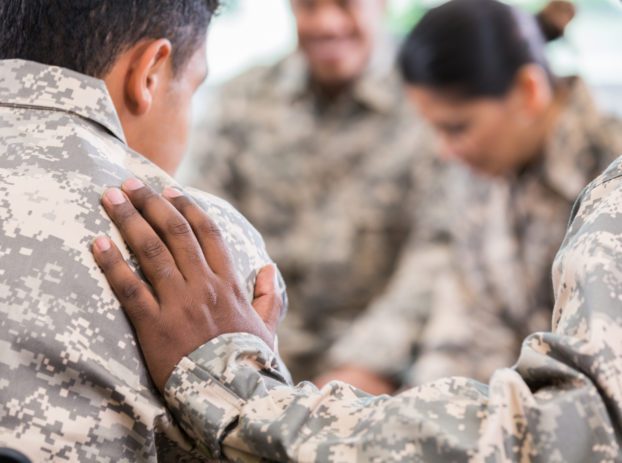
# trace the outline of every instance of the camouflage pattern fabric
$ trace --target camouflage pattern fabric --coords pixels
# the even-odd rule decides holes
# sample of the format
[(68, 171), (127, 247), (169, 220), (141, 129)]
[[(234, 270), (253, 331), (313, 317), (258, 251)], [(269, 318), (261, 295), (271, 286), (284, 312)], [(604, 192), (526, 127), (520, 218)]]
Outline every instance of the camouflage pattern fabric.
[(196, 130), (192, 153), (196, 165), (196, 175), (191, 183), (227, 199), (247, 217), (263, 235), (268, 249), (287, 281), (290, 311), (279, 332), (281, 352), (296, 379), (308, 379), (325, 369), (325, 354), (334, 341), (345, 333), (353, 321), (386, 286), (410, 230), (413, 212), (410, 197), (413, 193), (412, 165), (428, 152), (419, 122), (407, 103), (401, 80), (393, 69), (393, 62), (374, 62), (349, 92), (329, 101), (310, 86), (307, 67), (301, 55), (295, 54), (272, 67), (253, 70), (219, 89), (218, 103), (209, 105), (219, 109)]
[[(151, 162), (130, 150), (104, 82), (71, 71), (18, 60), (0, 60), (0, 445), (19, 449), (34, 461), (127, 462), (192, 461), (199, 457), (192, 444), (177, 426), (149, 378), (131, 327), (91, 254), (90, 245), (95, 236), (110, 235), (120, 246), (123, 241), (100, 205), (100, 198), (107, 186), (118, 186), (128, 177), (138, 177), (158, 190), (175, 182)], [(259, 234), (228, 203), (198, 191), (186, 190), (221, 227), (240, 279), (251, 299), (256, 271), (270, 262)]]
[(622, 164), (620, 160), (583, 192), (574, 210), (572, 221), (553, 267), (555, 298), (552, 331), (533, 334), (524, 341), (516, 366), (495, 371), (488, 386), (465, 378), (440, 379), (394, 396), (371, 397), (337, 381), (319, 390), (307, 382), (294, 387), (280, 380), (271, 351), (258, 339), (249, 335), (227, 335), (216, 338), (182, 360), (167, 383), (166, 399), (187, 431), (211, 457), (226, 456), (234, 461), (256, 461), (261, 458), (279, 461), (366, 462), (408, 461), (419, 462), (523, 462), (576, 463), (622, 461), (620, 449), (622, 430), (622, 190)]
[(575, 78), (566, 81), (568, 96), (542, 157), (537, 163), (512, 176), (495, 179), (479, 176), (461, 165), (450, 166), (435, 182), (446, 186), (436, 196), (415, 205), (416, 214), (422, 214), (428, 209), (436, 209), (436, 220), (418, 224), (387, 291), (373, 303), (366, 315), (361, 317), (331, 351), (332, 366), (355, 365), (392, 379), (398, 384), (413, 386), (448, 376), (467, 376), (486, 383), (497, 368), (511, 366), (519, 352), (523, 338), (534, 331), (549, 330), (554, 299), (550, 276), (550, 268), (564, 235), (572, 205), (582, 188), (603, 171), (622, 151), (622, 123), (601, 113), (596, 107), (584, 82)]

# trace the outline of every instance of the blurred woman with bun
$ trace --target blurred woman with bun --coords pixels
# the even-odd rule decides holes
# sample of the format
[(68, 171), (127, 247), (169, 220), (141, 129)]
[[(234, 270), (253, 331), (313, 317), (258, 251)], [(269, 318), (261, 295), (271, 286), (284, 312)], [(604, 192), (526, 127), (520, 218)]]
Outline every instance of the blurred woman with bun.
[(428, 193), (414, 205), (419, 221), (408, 252), (387, 291), (331, 352), (335, 370), (319, 379), (318, 384), (339, 378), (374, 393), (392, 392), (396, 387), (418, 384), (448, 375), (463, 375), (486, 381), (495, 369), (513, 364), (526, 333), (550, 329), (553, 298), (550, 270), (556, 251), (560, 247), (573, 203), (582, 189), (622, 153), (622, 123), (599, 112), (585, 82), (580, 77), (560, 78), (553, 73), (545, 55), (545, 40), (561, 36), (575, 9), (567, 2), (555, 2), (536, 19), (518, 9), (495, 0), (452, 0), (428, 12), (406, 39), (399, 61), (409, 97), (436, 133), (447, 167), (435, 177), (420, 179)]

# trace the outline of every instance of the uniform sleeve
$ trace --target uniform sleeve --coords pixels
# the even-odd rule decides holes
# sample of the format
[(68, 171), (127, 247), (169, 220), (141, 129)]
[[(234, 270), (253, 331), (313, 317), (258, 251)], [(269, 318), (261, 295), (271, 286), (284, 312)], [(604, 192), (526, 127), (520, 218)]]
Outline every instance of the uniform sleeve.
[(280, 461), (496, 461), (531, 461), (568, 462), (617, 461), (620, 452), (617, 439), (622, 423), (622, 385), (619, 380), (622, 369), (622, 189), (619, 177), (586, 193), (555, 264), (556, 303), (552, 333), (534, 334), (525, 340), (518, 363), (511, 369), (497, 370), (488, 386), (463, 378), (442, 379), (407, 391), (395, 397), (370, 397), (342, 383), (332, 383), (320, 390), (305, 382), (293, 388), (281, 380), (269, 349), (256, 338), (241, 334), (222, 336), (201, 347), (178, 365), (166, 387), (166, 400), (183, 427), (211, 457), (225, 456), (235, 461), (246, 461), (260, 457)]

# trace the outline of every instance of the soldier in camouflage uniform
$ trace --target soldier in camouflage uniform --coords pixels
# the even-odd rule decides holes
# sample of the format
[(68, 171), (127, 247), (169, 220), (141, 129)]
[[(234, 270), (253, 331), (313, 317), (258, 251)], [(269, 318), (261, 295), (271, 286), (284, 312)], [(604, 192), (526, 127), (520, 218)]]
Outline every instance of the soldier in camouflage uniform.
[[(301, 49), (272, 67), (252, 70), (218, 90), (218, 103), (210, 107), (211, 115), (196, 131), (192, 156), (198, 165), (192, 184), (228, 199), (258, 228), (287, 282), (290, 310), (280, 330), (280, 346), (285, 359), (296, 380), (309, 379), (336, 363), (326, 355), (332, 344), (350, 330), (352, 324), (387, 286), (402, 254), (416, 214), (417, 223), (428, 222), (417, 204), (426, 202), (423, 192), (438, 187), (430, 182), (440, 176), (434, 156), (438, 153), (430, 133), (414, 114), (394, 65), (395, 47), (381, 30), (383, 0), (363, 0), (342, 6), (337, 0), (292, 0)], [(555, 31), (551, 23), (557, 12), (554, 8), (538, 16), (544, 28)]]
[[(561, 462), (622, 462), (622, 389), (620, 382), (622, 367), (622, 165), (620, 159), (583, 191), (572, 211), (570, 225), (553, 265), (554, 303), (551, 332), (534, 333), (525, 339), (516, 365), (495, 371), (488, 386), (466, 378), (446, 378), (405, 391), (396, 397), (368, 395), (344, 383), (334, 382), (320, 390), (306, 382), (294, 388), (281, 376), (272, 350), (242, 320), (237, 334), (230, 334), (231, 325), (218, 326), (213, 317), (229, 314), (251, 319), (254, 310), (243, 301), (214, 304), (235, 292), (235, 283), (227, 279), (226, 250), (218, 238), (199, 234), (200, 245), (191, 246), (197, 262), (203, 257), (207, 262), (191, 267), (209, 275), (204, 281), (209, 297), (201, 296), (202, 290), (185, 289), (197, 299), (192, 309), (180, 303), (158, 304), (151, 295), (135, 300), (120, 295), (121, 301), (138, 330), (144, 332), (143, 348), (176, 339), (181, 342), (196, 328), (196, 317), (213, 320), (204, 324), (203, 338), (194, 336), (195, 351), (186, 356), (181, 348), (173, 356), (180, 360), (173, 369), (170, 358), (165, 362), (149, 355), (152, 375), (160, 377), (174, 369), (166, 381), (157, 382), (174, 414), (209, 457), (227, 458), (236, 462), (257, 460), (339, 462), (361, 461), (490, 462), (530, 461)], [(118, 277), (127, 269), (117, 249), (95, 252), (113, 287), (118, 288), (137, 277)], [(195, 229), (202, 219), (188, 198), (178, 194), (173, 203)], [(180, 289), (172, 285), (163, 285), (155, 294), (162, 299)], [(166, 266), (172, 271), (187, 271), (184, 265), (177, 265), (174, 252)], [(162, 207), (150, 214), (164, 221), (171, 212)], [(171, 249), (188, 249), (188, 243), (168, 242)], [(509, 285), (507, 298), (523, 297)], [(167, 327), (160, 319), (174, 318), (179, 322)], [(121, 229), (128, 233), (132, 227), (120, 224)], [(107, 211), (119, 217), (113, 206)], [(151, 306), (147, 313), (140, 307)]]
[[(169, 56), (149, 78), (175, 98), (184, 97), (187, 103), (178, 100), (174, 117), (181, 119), (191, 95), (205, 73), (205, 29), (217, 2), (195, 1), (117, 1), (86, 7), (83, 2), (53, 2), (31, 0), (2, 2), (0, 6), (0, 358), (0, 445), (19, 449), (35, 461), (125, 462), (188, 461), (197, 457), (193, 444), (176, 424), (150, 380), (131, 327), (88, 249), (94, 236), (110, 233), (119, 244), (123, 242), (99, 204), (106, 187), (136, 176), (158, 189), (175, 183), (167, 173), (134, 151), (162, 135), (172, 137), (162, 150), (143, 150), (169, 167), (176, 163), (176, 154), (183, 152), (183, 139), (170, 129), (186, 131), (184, 126), (162, 124), (149, 140), (138, 138), (139, 116), (128, 123), (128, 107), (119, 99), (113, 76), (126, 61), (136, 69), (144, 69), (140, 61), (127, 60), (130, 53), (142, 57)], [(251, 299), (257, 271), (270, 262), (260, 236), (249, 223), (224, 201), (194, 190), (186, 190), (215, 220), (231, 250), (235, 274), (244, 284), (242, 292)], [(68, 69), (10, 57), (21, 57), (72, 65), (93, 75), (107, 75), (106, 82)], [(107, 73), (103, 70), (118, 57), (112, 52), (103, 58), (116, 44), (126, 50)], [(172, 82), (184, 89), (182, 93), (165, 87), (167, 73), (178, 73)], [(145, 39), (154, 29), (171, 40)], [(152, 104), (168, 104), (158, 92)], [(131, 26), (138, 29), (138, 36), (126, 35)], [(131, 89), (125, 88), (125, 98), (136, 98)], [(186, 44), (176, 35), (181, 26)], [(147, 117), (157, 117), (156, 111), (147, 110)], [(52, 27), (60, 21), (67, 25), (62, 28)], [(111, 43), (107, 34), (120, 41)], [(97, 57), (85, 56), (97, 50)], [(141, 11), (149, 11), (148, 20)]]
[[(434, 123), (449, 149), (466, 162), (456, 163), (437, 182), (446, 186), (442, 203), (438, 198), (416, 206), (421, 213), (427, 205), (437, 211), (436, 230), (425, 229), (429, 224), (421, 224), (414, 233), (389, 288), (353, 326), (331, 351), (331, 361), (337, 368), (323, 376), (318, 383), (322, 384), (332, 379), (343, 379), (363, 389), (382, 380), (400, 386), (411, 386), (451, 375), (467, 376), (487, 382), (495, 369), (513, 364), (526, 334), (549, 329), (553, 296), (549, 275), (552, 262), (563, 238), (572, 204), (582, 188), (606, 168), (622, 151), (622, 122), (599, 112), (585, 83), (579, 78), (555, 79), (552, 116), (523, 128), (506, 130), (514, 122), (529, 116), (526, 109), (505, 107), (490, 137), (471, 135), (485, 125), (473, 117), (464, 131), (456, 135), (447, 131), (463, 119), (463, 106), (480, 104), (482, 96), (425, 105), (418, 99), (422, 115)], [(453, 53), (471, 53), (467, 61), (480, 63), (476, 48), (460, 29), (444, 27), (438, 19), (449, 18), (451, 3), (437, 15), (429, 14), (409, 39), (402, 59), (403, 63), (427, 52), (446, 62), (454, 60)], [(510, 160), (517, 147), (531, 145), (535, 133), (537, 158), (529, 163), (509, 161), (509, 171), (480, 173), (486, 152), (493, 152), (492, 161), (505, 155)], [(511, 51), (523, 49), (517, 44), (495, 53), (504, 60), (490, 67), (501, 71), (514, 56)], [(494, 11), (495, 3), (473, 4), (466, 0), (463, 9)], [(502, 14), (485, 20), (513, 32), (512, 25), (506, 25)], [(461, 41), (465, 48), (442, 55), (443, 43), (454, 46), (454, 41)], [(477, 88), (476, 83), (468, 84), (468, 70), (460, 72), (464, 87)], [(420, 92), (433, 87), (432, 83), (412, 82)], [(495, 50), (485, 49), (488, 65), (494, 61)], [(429, 110), (445, 106), (451, 117)], [(474, 140), (475, 149), (465, 148), (463, 139)], [(542, 43), (534, 39), (531, 50), (542, 50)], [(494, 32), (500, 48), (505, 34)], [(464, 23), (470, 12), (456, 11)], [(505, 97), (491, 95), (488, 101), (503, 101)], [(424, 37), (423, 30), (434, 30), (434, 36)], [(524, 16), (526, 38), (530, 19)], [(518, 70), (513, 78), (519, 81), (522, 72)], [(480, 30), (488, 25), (475, 24)], [(434, 45), (426, 49), (426, 40)], [(547, 69), (546, 60), (539, 67)]]
[[(196, 350), (186, 357), (176, 342), (169, 345), (179, 361), (174, 367), (156, 355), (147, 356), (154, 377), (163, 377), (173, 369), (168, 379), (157, 382), (175, 416), (207, 457), (243, 461), (350, 462), (354, 461), (489, 462), (622, 462), (622, 389), (620, 382), (622, 363), (622, 162), (618, 160), (583, 192), (573, 210), (569, 228), (553, 267), (555, 300), (552, 332), (533, 333), (524, 341), (518, 361), (512, 368), (499, 369), (493, 374), (489, 386), (463, 377), (442, 379), (408, 390), (394, 397), (368, 395), (344, 383), (332, 382), (320, 390), (308, 382), (294, 387), (282, 377), (272, 351), (243, 320), (252, 317), (253, 309), (244, 301), (227, 299), (236, 283), (227, 280), (226, 250), (217, 236), (198, 234), (202, 247), (194, 246), (195, 262), (206, 261), (189, 267), (208, 276), (203, 281), (209, 291), (184, 288), (197, 302), (190, 308), (179, 301), (160, 305), (150, 295), (132, 299), (119, 294), (122, 303), (139, 332), (145, 333), (140, 342), (147, 351), (172, 339), (182, 343), (196, 328), (196, 319), (216, 320), (224, 314), (239, 316), (239, 333), (229, 333), (230, 325), (222, 329), (217, 322), (203, 323), (202, 337), (193, 337)], [(95, 252), (113, 287), (118, 288), (138, 278), (130, 275), (116, 247)], [(196, 230), (201, 220), (189, 199), (178, 195), (172, 202)], [(181, 289), (173, 285), (161, 285), (156, 295), (164, 300)], [(177, 254), (175, 250), (166, 267), (172, 272), (188, 272), (186, 266), (176, 264)], [(171, 249), (188, 249), (185, 236), (168, 242)], [(163, 207), (150, 213), (165, 221), (171, 211)], [(164, 324), (161, 319), (177, 319), (177, 324)], [(118, 224), (128, 234), (133, 226)], [(115, 206), (107, 210), (115, 217)]]
[(196, 130), (192, 156), (199, 165), (192, 184), (230, 200), (262, 233), (268, 248), (287, 281), (290, 310), (279, 334), (282, 353), (296, 380), (308, 379), (325, 369), (324, 358), (328, 347), (345, 332), (350, 324), (384, 288), (411, 227), (412, 166), (417, 156), (426, 157), (428, 148), (404, 94), (402, 82), (394, 67), (395, 48), (381, 31), (383, 0), (366, 0), (344, 4), (335, 0), (292, 0), (300, 38), (300, 50), (274, 66), (252, 70), (218, 90), (217, 110)]
[(414, 233), (387, 290), (331, 349), (331, 362), (340, 369), (326, 375), (323, 380), (362, 369), (401, 385), (414, 385), (450, 375), (464, 375), (486, 382), (497, 368), (513, 364), (525, 334), (549, 328), (553, 298), (549, 276), (551, 264), (563, 238), (572, 204), (582, 188), (622, 152), (622, 123), (599, 113), (583, 80), (570, 81), (567, 105), (553, 132), (541, 163), (515, 176), (495, 179), (484, 177), (461, 165), (453, 165), (446, 173), (443, 182), (451, 187), (440, 210), (446, 223), (445, 229), (437, 226), (435, 234), (423, 229)]

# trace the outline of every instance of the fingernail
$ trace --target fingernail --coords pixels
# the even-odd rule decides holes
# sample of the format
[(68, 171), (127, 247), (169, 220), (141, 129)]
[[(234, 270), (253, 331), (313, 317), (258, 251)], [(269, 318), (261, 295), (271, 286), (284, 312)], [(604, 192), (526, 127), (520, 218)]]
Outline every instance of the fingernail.
[(106, 191), (105, 196), (110, 203), (114, 205), (118, 205), (123, 204), (126, 200), (125, 196), (123, 194), (120, 190), (116, 188), (113, 188)]
[(103, 253), (104, 252), (108, 251), (111, 247), (111, 245), (109, 239), (105, 237), (100, 237), (95, 240), (95, 246), (98, 251)]
[(145, 186), (143, 182), (135, 178), (132, 178), (127, 180), (123, 183), (122, 188), (127, 191), (134, 191), (142, 188)]
[(183, 196), (183, 194), (179, 189), (172, 187), (166, 187), (163, 192), (163, 196), (167, 197), (168, 198), (175, 198)]

